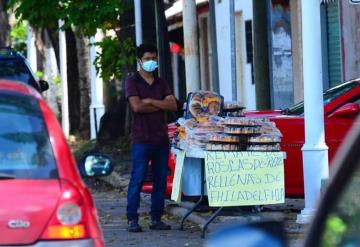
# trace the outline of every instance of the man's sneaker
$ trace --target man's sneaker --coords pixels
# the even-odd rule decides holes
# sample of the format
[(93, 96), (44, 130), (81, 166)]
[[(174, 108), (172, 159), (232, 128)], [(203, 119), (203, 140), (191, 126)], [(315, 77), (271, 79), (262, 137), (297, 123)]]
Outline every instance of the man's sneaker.
[(158, 221), (151, 221), (149, 228), (153, 230), (171, 230), (171, 226), (165, 223), (160, 220)]
[(130, 220), (132, 221), (128, 221), (127, 231), (130, 232), (142, 232), (142, 228), (141, 227), (136, 220)]

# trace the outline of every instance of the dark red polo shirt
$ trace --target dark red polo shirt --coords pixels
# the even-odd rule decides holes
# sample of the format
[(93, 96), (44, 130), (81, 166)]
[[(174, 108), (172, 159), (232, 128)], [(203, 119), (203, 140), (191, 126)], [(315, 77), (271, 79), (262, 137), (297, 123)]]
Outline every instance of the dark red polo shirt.
[[(164, 145), (168, 145), (169, 141), (167, 131), (167, 125), (164, 111), (156, 111), (158, 112), (144, 113), (133, 113), (133, 118), (132, 131), (131, 135), (133, 144), (145, 144)], [(139, 73), (137, 73), (132, 76), (128, 77), (125, 82), (125, 94), (127, 99), (132, 96), (138, 96), (142, 99), (149, 98), (160, 100), (163, 100), (167, 96), (171, 94), (168, 84), (166, 81), (158, 77), (156, 77), (152, 85), (150, 85), (141, 77)]]

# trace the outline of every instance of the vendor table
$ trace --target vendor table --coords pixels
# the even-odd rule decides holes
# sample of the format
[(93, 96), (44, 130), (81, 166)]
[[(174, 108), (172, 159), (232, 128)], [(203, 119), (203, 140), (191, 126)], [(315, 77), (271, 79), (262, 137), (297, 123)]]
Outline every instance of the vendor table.
[[(205, 153), (202, 151), (187, 151), (186, 153), (186, 157), (191, 158), (199, 159), (200, 163), (200, 197), (193, 207), (189, 209), (187, 213), (183, 216), (182, 221), (181, 219), (180, 229), (183, 230), (183, 226), (185, 221), (190, 215), (193, 212), (200, 206), (204, 199), (205, 195), (205, 162), (204, 157), (205, 159)], [(221, 211), (224, 207), (220, 207), (211, 216), (201, 228), (201, 238), (204, 238), (207, 227), (216, 217)], [(175, 154), (179, 152), (179, 150), (178, 149), (174, 149), (172, 150)]]
[[(185, 220), (200, 206), (204, 199), (206, 194), (205, 188), (206, 189), (205, 185), (206, 181), (205, 176), (205, 159), (206, 151), (191, 150), (185, 152), (184, 171), (187, 170), (187, 174), (191, 175), (193, 179), (189, 181), (183, 180), (183, 184), (182, 186), (184, 195), (200, 195), (199, 199), (192, 208), (191, 207), (183, 217), (181, 221), (180, 228), (182, 231)], [(223, 210), (224, 206), (220, 206), (209, 218), (206, 222), (201, 228), (201, 238), (204, 238), (206, 230), (208, 226), (220, 213)], [(176, 156), (181, 150), (174, 148), (173, 147), (172, 151)], [(199, 186), (198, 180), (197, 182), (196, 179), (200, 174), (200, 193), (196, 187)], [(190, 164), (186, 165), (186, 163), (192, 163)], [(188, 162), (186, 160), (187, 157)]]

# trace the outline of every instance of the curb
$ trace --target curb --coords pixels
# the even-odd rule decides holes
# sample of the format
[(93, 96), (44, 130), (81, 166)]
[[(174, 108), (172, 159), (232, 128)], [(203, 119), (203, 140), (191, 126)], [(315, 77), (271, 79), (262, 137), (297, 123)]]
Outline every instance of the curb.
[[(165, 206), (165, 211), (169, 214), (170, 214), (179, 218), (182, 219), (183, 215), (184, 217), (188, 211), (188, 208), (180, 207), (173, 204), (172, 204)], [(198, 226), (202, 227), (206, 222), (206, 219), (200, 216), (195, 212), (192, 212), (187, 218), (186, 220), (198, 225)]]

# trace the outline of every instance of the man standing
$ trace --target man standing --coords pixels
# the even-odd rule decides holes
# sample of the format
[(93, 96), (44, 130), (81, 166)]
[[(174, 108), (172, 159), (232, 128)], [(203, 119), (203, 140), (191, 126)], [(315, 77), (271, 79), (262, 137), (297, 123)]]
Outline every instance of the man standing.
[(166, 81), (158, 77), (153, 73), (157, 66), (157, 48), (149, 44), (141, 44), (137, 49), (137, 61), (140, 66), (140, 70), (134, 75), (128, 78), (125, 83), (125, 93), (133, 113), (132, 138), (132, 154), (133, 166), (130, 181), (128, 187), (128, 196), (127, 213), (128, 225), (127, 230), (130, 232), (142, 232), (141, 226), (138, 223), (138, 210), (140, 202), (140, 191), (148, 167), (149, 161), (151, 161), (153, 177), (153, 189), (151, 197), (151, 218), (150, 229), (159, 230), (171, 230), (170, 226), (161, 221), (161, 217), (164, 209), (164, 199), (166, 187), (167, 166), (169, 153), (169, 144), (165, 114), (166, 111), (176, 111), (177, 107), (175, 97), (173, 96)]

